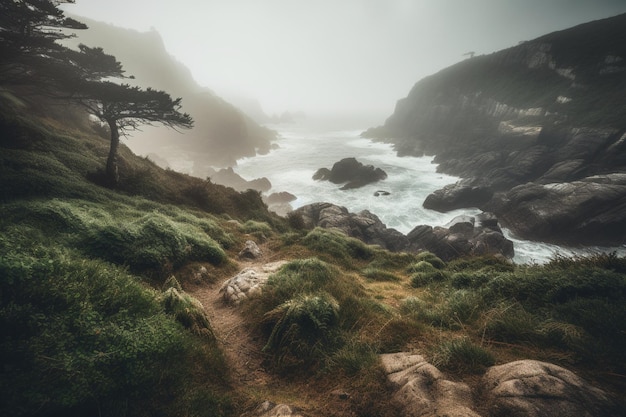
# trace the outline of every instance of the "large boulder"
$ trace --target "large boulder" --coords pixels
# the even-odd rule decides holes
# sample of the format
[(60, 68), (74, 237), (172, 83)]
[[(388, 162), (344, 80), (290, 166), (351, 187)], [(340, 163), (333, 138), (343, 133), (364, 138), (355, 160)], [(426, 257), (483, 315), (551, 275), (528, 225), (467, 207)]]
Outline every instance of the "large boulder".
[(405, 352), (385, 354), (380, 356), (383, 368), (394, 391), (391, 398), (392, 403), (402, 411), (402, 415), (408, 417), (436, 417), (440, 416), (459, 417), (479, 417), (481, 416), (472, 410), (473, 405), (472, 392), (467, 384), (450, 380), (434, 366), (427, 362), (422, 356)]
[(407, 238), (400, 232), (392, 228), (387, 228), (385, 224), (374, 214), (366, 210), (360, 212), (355, 214), (348, 211), (345, 207), (339, 206), (329, 203), (315, 203), (298, 208), (294, 213), (302, 218), (304, 227), (311, 229), (315, 227), (319, 227), (338, 230), (350, 237), (355, 237), (369, 244), (377, 245), (383, 248), (393, 251), (399, 251), (405, 249), (408, 244)]
[(626, 173), (616, 173), (588, 177), (579, 181), (547, 184), (529, 183), (517, 186), (507, 192), (497, 193), (487, 207), (497, 215), (505, 225), (515, 231), (520, 237), (562, 243), (620, 245), (626, 242)]
[(368, 184), (376, 182), (387, 178), (387, 174), (382, 169), (369, 165), (365, 165), (353, 158), (345, 158), (334, 164), (331, 170), (325, 168), (321, 168), (313, 175), (313, 179), (318, 180), (327, 180), (336, 184), (345, 184), (340, 189), (349, 189), (358, 188)]
[(504, 236), (499, 226), (497, 217), (490, 213), (482, 213), (476, 216), (461, 215), (456, 217), (443, 227), (433, 227), (426, 225), (416, 226), (407, 236), (410, 243), (408, 248), (412, 251), (429, 251), (446, 261), (469, 255), (502, 255), (511, 259), (514, 255), (514, 243)]
[(493, 191), (490, 186), (482, 185), (475, 185), (471, 180), (462, 180), (453, 184), (447, 185), (441, 189), (435, 191), (428, 196), (423, 203), (424, 208), (441, 212), (445, 212), (461, 208), (472, 207), (480, 207), (489, 201), (493, 195)]
[(521, 360), (489, 368), (483, 378), (481, 389), (483, 393), (484, 407), (492, 417), (559, 417), (568, 416), (591, 417), (604, 416), (608, 417), (621, 415), (613, 401), (601, 390), (592, 386), (587, 382), (570, 371), (553, 364), (531, 360)]

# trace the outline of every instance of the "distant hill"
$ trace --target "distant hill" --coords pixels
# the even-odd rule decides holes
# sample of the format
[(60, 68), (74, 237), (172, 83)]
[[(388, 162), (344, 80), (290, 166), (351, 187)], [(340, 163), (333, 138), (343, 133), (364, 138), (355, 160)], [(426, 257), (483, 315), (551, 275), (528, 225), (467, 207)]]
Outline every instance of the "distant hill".
[[(399, 100), (393, 113), (382, 126), (368, 130), (364, 135), (394, 143), (401, 155), (435, 155), (441, 171), (468, 179), (454, 189), (446, 189), (448, 204), (444, 204), (435, 196), (426, 204), (440, 210), (474, 206), (495, 211), (509, 227), (524, 237), (573, 243), (623, 243), (626, 239), (626, 216), (616, 214), (616, 207), (626, 207), (626, 186), (621, 176), (626, 169), (626, 37), (626, 13), (550, 34), (489, 55), (473, 57), (447, 68), (416, 83), (406, 98)], [(547, 184), (573, 184), (587, 199), (564, 202), (565, 195), (556, 196)], [(618, 182), (610, 197), (599, 190), (582, 193), (581, 182), (606, 190), (598, 181)], [(550, 195), (567, 213), (533, 209), (548, 204), (543, 195)], [(511, 194), (511, 188), (535, 183), (532, 199), (524, 193)], [(472, 188), (481, 194), (467, 199), (459, 197), (460, 193), (471, 194)], [(614, 175), (610, 180), (596, 176)]]
[(199, 176), (206, 175), (208, 165), (221, 167), (233, 165), (240, 158), (267, 152), (276, 133), (261, 126), (237, 108), (219, 97), (209, 89), (198, 85), (188, 68), (169, 54), (159, 33), (154, 30), (143, 32), (118, 27), (84, 18), (77, 17), (89, 26), (88, 30), (77, 32), (78, 37), (72, 42), (102, 47), (106, 52), (115, 56), (123, 64), (126, 74), (135, 76), (137, 80), (128, 80), (140, 86), (165, 90), (174, 97), (182, 97), (183, 110), (191, 114), (195, 121), (195, 127), (191, 131), (178, 133), (165, 129), (145, 129), (141, 132), (135, 132), (126, 142), (134, 151), (142, 154), (153, 153), (169, 161), (174, 153), (182, 151), (191, 152), (195, 158), (191, 172)]

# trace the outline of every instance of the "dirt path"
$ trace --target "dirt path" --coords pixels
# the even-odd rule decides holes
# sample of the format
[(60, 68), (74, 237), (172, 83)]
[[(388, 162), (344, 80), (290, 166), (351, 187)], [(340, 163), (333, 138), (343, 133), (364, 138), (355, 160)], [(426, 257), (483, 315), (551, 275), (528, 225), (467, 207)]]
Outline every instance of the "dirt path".
[[(235, 306), (230, 306), (225, 303), (219, 290), (224, 282), (219, 282), (210, 286), (200, 287), (190, 294), (202, 302), (220, 346), (228, 362), (232, 372), (233, 382), (240, 385), (252, 384), (257, 385), (267, 384), (271, 379), (271, 375), (264, 370), (262, 364), (265, 355), (261, 352), (262, 342), (254, 338), (245, 327), (244, 321), (239, 312), (239, 308)], [(253, 264), (241, 264), (241, 268), (257, 266)]]

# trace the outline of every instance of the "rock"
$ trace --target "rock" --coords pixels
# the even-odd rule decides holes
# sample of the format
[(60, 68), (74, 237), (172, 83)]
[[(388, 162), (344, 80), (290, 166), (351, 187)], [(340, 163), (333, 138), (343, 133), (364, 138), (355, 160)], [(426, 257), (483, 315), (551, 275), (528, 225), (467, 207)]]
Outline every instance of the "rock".
[(499, 227), (497, 218), (492, 213), (483, 213), (478, 216), (460, 216), (455, 218), (445, 227), (433, 227), (425, 225), (417, 226), (406, 236), (394, 229), (386, 227), (377, 216), (366, 210), (356, 214), (349, 212), (346, 208), (327, 203), (314, 203), (300, 208), (295, 211), (302, 219), (305, 228), (311, 229), (315, 227), (330, 228), (340, 231), (348, 236), (357, 238), (369, 244), (373, 244), (392, 251), (401, 251), (418, 252), (426, 250), (435, 254), (445, 261), (464, 256), (472, 255), (499, 254), (509, 258), (514, 256), (513, 243), (504, 237)]
[(315, 227), (319, 227), (338, 230), (350, 237), (355, 237), (369, 244), (378, 245), (386, 249), (393, 251), (399, 251), (405, 249), (408, 244), (408, 240), (403, 234), (396, 230), (391, 228), (387, 228), (377, 216), (366, 210), (356, 214), (350, 212), (344, 207), (328, 203), (315, 203), (298, 208), (294, 212), (302, 218), (304, 227), (311, 229)]
[(617, 173), (607, 175), (587, 177), (579, 181), (547, 184), (529, 183), (517, 186), (507, 192), (497, 193), (487, 207), (499, 217), (503, 223), (521, 237), (558, 243), (601, 245), (611, 246), (623, 244), (626, 240), (626, 174)]
[(268, 205), (284, 203), (288, 203), (296, 200), (297, 198), (296, 196), (288, 192), (279, 192), (277, 193), (273, 193), (268, 196), (265, 200)]
[(553, 364), (531, 360), (521, 360), (489, 368), (482, 380), (482, 388), (485, 404), (490, 416), (499, 417), (552, 417), (575, 416), (587, 417), (600, 416), (615, 416), (620, 415), (616, 406), (602, 390), (595, 388), (572, 372)]
[(489, 186), (473, 185), (472, 181), (466, 180), (462, 180), (456, 183), (448, 185), (443, 188), (428, 195), (423, 203), (423, 207), (429, 209), (441, 212), (445, 212), (461, 208), (474, 207), (480, 207), (489, 201), (493, 194), (493, 190)]
[(215, 183), (234, 188), (236, 190), (242, 192), (249, 189), (253, 189), (261, 192), (265, 192), (270, 190), (272, 186), (270, 181), (264, 177), (248, 181), (233, 171), (232, 166), (215, 172), (210, 175), (210, 180)]
[(270, 275), (277, 271), (287, 262), (278, 260), (277, 262), (269, 263), (259, 267), (253, 267), (247, 268), (241, 271), (235, 276), (225, 281), (219, 291), (227, 304), (237, 305), (249, 297), (261, 291)]
[(364, 165), (354, 158), (346, 158), (334, 164), (331, 170), (324, 168), (320, 168), (313, 176), (313, 180), (327, 180), (336, 184), (345, 184), (340, 188), (343, 190), (358, 188), (368, 184), (382, 180), (387, 178), (387, 174), (382, 169), (373, 167), (372, 165)]
[(410, 251), (429, 251), (435, 254), (443, 260), (448, 261), (460, 257), (471, 255), (502, 255), (511, 259), (514, 255), (513, 242), (506, 238), (499, 227), (497, 218), (491, 213), (482, 213), (476, 216), (461, 215), (454, 218), (444, 227), (435, 227), (420, 225), (413, 229), (407, 236), (410, 243)]
[(394, 390), (391, 400), (394, 404), (400, 407), (403, 416), (412, 417), (435, 417), (439, 416), (460, 417), (480, 417), (473, 409), (472, 393), (470, 387), (466, 384), (449, 380), (434, 366), (426, 362), (422, 356), (403, 352), (399, 353), (385, 354), (380, 356), (382, 364), (388, 379)]
[(237, 254), (240, 259), (256, 259), (262, 256), (262, 252), (258, 246), (254, 241), (248, 240), (245, 244), (244, 248)]
[(296, 408), (285, 404), (276, 404), (269, 401), (264, 401), (254, 412), (242, 414), (242, 417), (305, 417), (305, 415), (298, 412)]
[(376, 197), (381, 196), (389, 196), (391, 193), (387, 191), (381, 190), (379, 190), (374, 193), (375, 198)]

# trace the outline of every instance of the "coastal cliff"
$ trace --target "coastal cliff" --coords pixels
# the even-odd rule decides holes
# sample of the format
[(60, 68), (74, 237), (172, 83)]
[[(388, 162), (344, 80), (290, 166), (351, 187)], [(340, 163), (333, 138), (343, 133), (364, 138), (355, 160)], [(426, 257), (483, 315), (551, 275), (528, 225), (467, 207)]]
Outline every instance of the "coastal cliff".
[[(398, 101), (394, 112), (383, 125), (366, 131), (364, 136), (394, 143), (399, 155), (434, 155), (439, 171), (462, 177), (463, 181), (432, 194), (424, 206), (442, 211), (465, 207), (476, 207), (495, 212), (504, 224), (522, 237), (562, 243), (621, 244), (626, 240), (626, 185), (614, 179), (626, 172), (626, 46), (621, 40), (626, 36), (626, 14), (592, 22), (547, 35), (492, 54), (470, 58), (419, 81), (405, 98)], [(533, 214), (543, 220), (530, 227), (525, 220)], [(514, 210), (530, 200), (526, 211)], [(567, 197), (553, 192), (567, 189)], [(593, 191), (588, 193), (591, 182)]]

